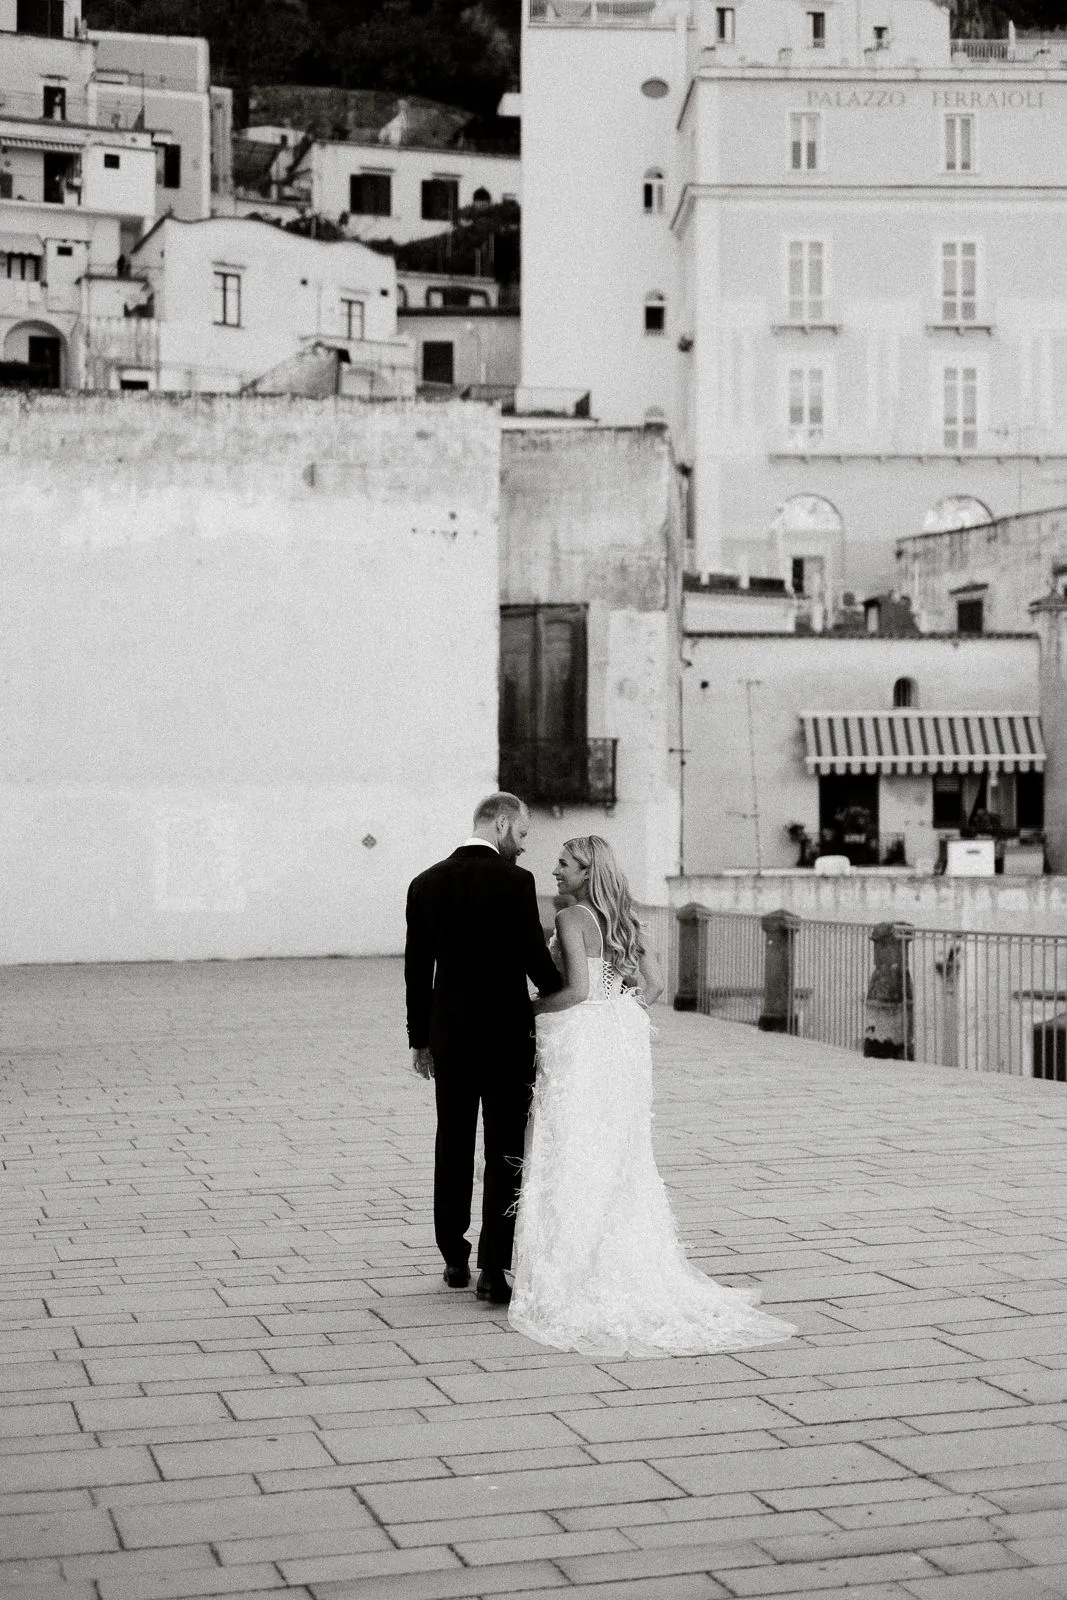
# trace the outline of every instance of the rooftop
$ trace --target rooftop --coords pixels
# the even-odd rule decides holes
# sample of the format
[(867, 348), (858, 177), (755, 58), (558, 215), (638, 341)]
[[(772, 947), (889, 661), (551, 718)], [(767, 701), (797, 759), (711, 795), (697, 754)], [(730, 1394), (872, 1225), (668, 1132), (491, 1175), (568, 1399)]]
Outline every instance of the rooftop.
[(603, 1600), (867, 1594), (874, 1600), (1048, 1600), (1067, 1591), (1067, 1091), (1059, 1085), (858, 1058), (824, 1046), (657, 1008), (657, 1152), (692, 1260), (723, 1281), (760, 1284), (765, 1304), (801, 1325), (800, 1337), (775, 1348), (712, 1357), (596, 1362), (536, 1346), (510, 1331), (500, 1311), (442, 1286), (430, 1219), (433, 1090), (411, 1073), (403, 1040), (400, 962), (339, 960), (8, 969), (4, 972), (5, 1186), (0, 1588), (55, 1600), (191, 1600), (239, 1592), (315, 1600), (426, 1600), (564, 1591)]

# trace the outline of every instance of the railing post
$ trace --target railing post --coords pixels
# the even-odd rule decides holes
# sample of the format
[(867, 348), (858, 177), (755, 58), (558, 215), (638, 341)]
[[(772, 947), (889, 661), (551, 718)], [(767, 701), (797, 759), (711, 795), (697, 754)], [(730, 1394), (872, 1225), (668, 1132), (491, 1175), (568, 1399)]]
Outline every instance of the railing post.
[(802, 919), (784, 908), (763, 915), (761, 921), (764, 932), (764, 990), (762, 1011), (757, 1022), (760, 1031), (789, 1032), (793, 1027), (793, 1003), (795, 935)]
[(911, 924), (899, 922), (877, 924), (871, 932), (873, 967), (866, 995), (863, 1055), (872, 1058), (914, 1060), (912, 987), (908, 970), (908, 946), (914, 931)]
[(680, 1011), (692, 1011), (698, 1008), (701, 945), (700, 926), (705, 909), (695, 903), (689, 903), (677, 912), (678, 931), (676, 988), (673, 1000), (673, 1009)]

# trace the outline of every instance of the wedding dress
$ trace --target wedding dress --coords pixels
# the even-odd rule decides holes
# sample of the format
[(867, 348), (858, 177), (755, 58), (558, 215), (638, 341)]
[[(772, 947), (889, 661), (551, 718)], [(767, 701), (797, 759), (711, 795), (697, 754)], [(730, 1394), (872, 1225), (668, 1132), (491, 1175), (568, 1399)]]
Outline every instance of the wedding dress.
[(651, 1030), (647, 1011), (602, 954), (588, 960), (588, 999), (563, 1011), (542, 1013), (537, 1020), (537, 1076), (527, 1137), (516, 1233), (516, 1269), (509, 1318), (514, 1329), (544, 1344), (597, 1356), (689, 1354), (737, 1350), (783, 1341), (798, 1329), (755, 1308), (758, 1291), (724, 1288), (690, 1265), (681, 1246), (668, 1197), (653, 1156)]

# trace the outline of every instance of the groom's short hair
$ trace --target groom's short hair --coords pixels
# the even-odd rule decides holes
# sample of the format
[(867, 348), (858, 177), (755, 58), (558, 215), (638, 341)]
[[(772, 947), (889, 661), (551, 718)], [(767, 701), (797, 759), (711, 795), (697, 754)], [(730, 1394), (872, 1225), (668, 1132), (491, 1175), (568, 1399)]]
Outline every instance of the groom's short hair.
[(513, 794), (506, 792), (498, 792), (483, 799), (476, 808), (473, 821), (475, 826), (488, 822), (493, 822), (499, 817), (503, 816), (513, 820), (523, 815), (527, 809), (523, 801)]

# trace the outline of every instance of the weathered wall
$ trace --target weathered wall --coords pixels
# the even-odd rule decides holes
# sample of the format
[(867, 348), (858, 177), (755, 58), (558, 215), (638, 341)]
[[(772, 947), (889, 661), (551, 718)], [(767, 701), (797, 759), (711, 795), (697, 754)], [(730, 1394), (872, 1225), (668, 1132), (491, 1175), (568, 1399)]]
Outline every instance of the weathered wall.
[[(996, 639), (807, 635), (688, 636), (684, 644), (691, 664), (682, 674), (684, 744), (687, 748), (684, 801), (684, 866), (690, 874), (756, 866), (752, 784), (745, 682), (751, 681), (752, 722), (763, 865), (771, 870), (795, 864), (797, 851), (785, 830), (795, 820), (817, 837), (819, 820), (819, 782), (806, 768), (801, 711), (871, 711), (892, 709), (894, 681), (906, 675), (917, 683), (919, 710), (1036, 712), (1039, 707), (1039, 645), (1036, 636)], [(929, 780), (893, 776), (880, 783), (882, 833), (905, 833), (909, 862), (937, 856)]]
[(496, 784), (499, 427), (490, 409), (467, 405), (369, 407), (333, 402), (126, 397), (0, 397), (0, 473), (4, 582), (0, 595), (0, 873), (5, 884), (0, 960), (9, 962), (388, 952), (401, 948), (406, 880), (464, 836), (474, 802)]
[(1010, 880), (1002, 878), (971, 879), (919, 876), (897, 869), (870, 869), (841, 878), (821, 877), (807, 870), (767, 872), (759, 876), (749, 871), (677, 878), (671, 882), (671, 904), (677, 908), (693, 902), (718, 911), (762, 914), (783, 907), (803, 917), (819, 920), (876, 924), (883, 921), (905, 921), (922, 928), (1021, 933), (1062, 934), (1067, 922), (1067, 878), (1051, 876)]
[(987, 631), (1004, 631), (1031, 627), (1028, 605), (1048, 593), (1054, 567), (1067, 563), (1067, 506), (1003, 518), (977, 527), (902, 539), (897, 546), (898, 585), (912, 597), (913, 607), (932, 631), (956, 627), (956, 604), (953, 592), (967, 585), (987, 585), (984, 596), (984, 623)]
[(503, 604), (580, 603), (587, 605), (588, 673), (588, 736), (617, 738), (617, 806), (609, 813), (602, 807), (568, 807), (535, 815), (527, 861), (543, 893), (552, 891), (550, 873), (563, 839), (583, 833), (600, 832), (613, 843), (639, 899), (664, 904), (667, 875), (678, 869), (677, 703), (680, 521), (669, 442), (661, 431), (636, 429), (562, 429), (529, 427), (505, 430), (502, 449), (501, 596)]

